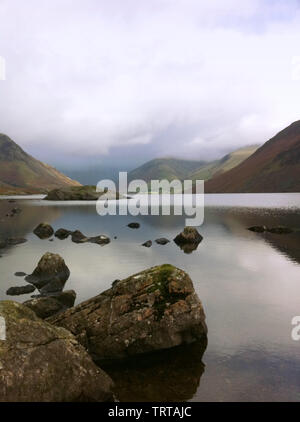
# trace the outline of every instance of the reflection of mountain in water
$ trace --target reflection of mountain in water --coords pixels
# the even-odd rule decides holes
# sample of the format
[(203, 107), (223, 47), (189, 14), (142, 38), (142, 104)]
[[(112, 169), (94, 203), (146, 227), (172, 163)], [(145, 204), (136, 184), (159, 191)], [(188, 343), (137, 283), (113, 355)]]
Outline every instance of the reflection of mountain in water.
[(181, 402), (186, 401), (192, 398), (196, 392), (205, 367), (202, 358), (207, 346), (207, 340), (206, 337), (203, 341), (166, 350), (149, 355), (137, 356), (122, 363), (115, 363), (105, 366), (100, 366), (111, 376), (115, 383), (115, 392), (117, 399), (123, 402), (131, 402), (135, 401), (142, 402)]

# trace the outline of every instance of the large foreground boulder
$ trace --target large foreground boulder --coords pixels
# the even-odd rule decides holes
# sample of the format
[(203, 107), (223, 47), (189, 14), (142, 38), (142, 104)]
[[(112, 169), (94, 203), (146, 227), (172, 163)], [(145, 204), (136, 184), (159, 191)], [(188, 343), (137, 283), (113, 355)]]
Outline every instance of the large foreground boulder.
[(43, 402), (106, 401), (112, 399), (112, 382), (109, 376), (96, 366), (83, 348), (76, 340), (72, 334), (62, 328), (54, 327), (38, 318), (29, 308), (15, 302), (4, 301), (0, 303), (0, 316), (6, 319), (6, 340), (0, 340), (0, 402)]
[(173, 347), (185, 343), (190, 343), (205, 336), (207, 332), (203, 307), (195, 291), (191, 280), (187, 273), (171, 265), (166, 264), (148, 269), (123, 280), (114, 281), (112, 288), (93, 298), (63, 313), (48, 319), (52, 324), (64, 327), (71, 331), (86, 348), (96, 361), (111, 360)]
[(63, 259), (60, 255), (47, 252), (43, 255), (35, 269), (32, 274), (25, 277), (26, 281), (32, 284), (39, 289), (42, 293), (52, 293), (62, 291), (66, 282), (70, 276), (70, 272)]

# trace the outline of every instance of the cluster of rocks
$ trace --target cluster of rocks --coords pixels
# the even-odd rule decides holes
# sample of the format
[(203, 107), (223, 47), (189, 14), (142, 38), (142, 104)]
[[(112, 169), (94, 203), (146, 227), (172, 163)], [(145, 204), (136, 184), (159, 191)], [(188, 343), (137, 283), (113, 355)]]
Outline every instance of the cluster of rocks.
[(294, 230), (290, 228), (284, 226), (268, 227), (264, 225), (260, 226), (252, 226), (247, 229), (253, 232), (262, 233), (267, 232), (277, 234), (288, 234), (293, 233)]
[[(110, 289), (74, 307), (75, 295), (73, 291), (53, 293), (49, 296), (40, 296), (27, 301), (23, 305), (8, 301), (0, 302), (0, 316), (5, 317), (7, 330), (7, 341), (0, 341), (0, 401), (96, 401), (113, 400), (114, 387), (111, 378), (93, 362), (109, 364), (112, 360), (122, 361), (126, 358), (168, 349), (206, 339), (207, 331), (204, 310), (187, 273), (171, 265), (166, 264), (148, 269), (125, 279), (115, 281)], [(42, 289), (54, 280), (59, 284), (69, 277), (69, 273), (62, 258), (48, 253), (41, 258), (37, 267), (31, 275), (26, 277), (27, 281)]]
[(54, 234), (55, 237), (61, 240), (67, 239), (70, 235), (73, 243), (94, 243), (100, 245), (104, 245), (110, 243), (110, 239), (107, 235), (102, 235), (90, 237), (85, 236), (83, 233), (78, 230), (72, 231), (62, 228), (58, 229), (55, 233), (51, 225), (47, 223), (40, 223), (34, 230), (34, 234), (41, 239), (48, 239)]
[[(173, 240), (185, 253), (190, 253), (197, 249), (198, 245), (204, 239), (199, 233), (196, 228), (187, 226), (181, 233), (176, 236)], [(165, 245), (171, 242), (166, 238), (159, 238), (154, 241), (159, 245)], [(141, 245), (148, 248), (152, 246), (152, 240), (149, 240)]]

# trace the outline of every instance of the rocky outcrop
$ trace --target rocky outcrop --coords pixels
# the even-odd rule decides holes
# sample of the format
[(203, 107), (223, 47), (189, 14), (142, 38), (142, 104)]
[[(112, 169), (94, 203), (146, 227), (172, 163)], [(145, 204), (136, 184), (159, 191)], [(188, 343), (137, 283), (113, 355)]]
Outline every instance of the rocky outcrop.
[(50, 293), (62, 291), (64, 286), (70, 275), (70, 272), (63, 259), (60, 255), (47, 252), (47, 253), (43, 255), (35, 269), (32, 274), (25, 277), (25, 280), (39, 289), (42, 293)]
[(33, 233), (41, 239), (46, 239), (51, 237), (54, 233), (54, 231), (52, 227), (47, 223), (41, 223), (34, 229)]
[(103, 199), (120, 199), (121, 195), (117, 192), (111, 192), (109, 191), (105, 193), (104, 191), (96, 192), (96, 186), (91, 186), (75, 186), (51, 190), (44, 199), (46, 200), (61, 201), (71, 201), (69, 200), (78, 201), (96, 201), (103, 196)]
[(44, 319), (57, 314), (66, 310), (74, 305), (76, 298), (76, 294), (74, 290), (70, 290), (63, 292), (59, 293), (48, 296), (42, 296), (34, 298), (25, 302), (24, 301), (24, 305), (28, 307), (35, 312), (35, 313), (39, 318)]
[(76, 340), (73, 335), (63, 328), (54, 327), (38, 318), (35, 313), (25, 306), (11, 301), (1, 301), (0, 306), (0, 316), (6, 319), (6, 340), (0, 342), (0, 402), (64, 402), (87, 401), (105, 401), (112, 400), (112, 379), (95, 365), (84, 349)]
[(195, 250), (196, 250), (199, 244), (203, 239), (203, 238), (199, 233), (195, 227), (194, 227), (186, 226), (183, 231), (174, 238), (174, 242), (186, 253), (190, 253)]
[(117, 359), (173, 347), (185, 343), (189, 343), (201, 338), (206, 335), (207, 330), (205, 322), (205, 316), (202, 305), (195, 291), (190, 277), (183, 271), (168, 264), (147, 269), (124, 280), (116, 280), (113, 284), (112, 288), (93, 298), (57, 316), (49, 318), (48, 321), (55, 325), (64, 327), (73, 333), (76, 337), (87, 349), (93, 358), (98, 361)]

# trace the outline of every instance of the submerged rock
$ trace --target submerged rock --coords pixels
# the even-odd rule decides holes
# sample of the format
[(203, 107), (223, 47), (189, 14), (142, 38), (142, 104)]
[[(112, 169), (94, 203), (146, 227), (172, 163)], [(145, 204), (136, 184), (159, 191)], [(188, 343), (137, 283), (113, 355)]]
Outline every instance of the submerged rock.
[(13, 296), (27, 294), (31, 293), (36, 289), (35, 286), (31, 285), (27, 285), (25, 286), (18, 286), (9, 288), (6, 292), (7, 295)]
[(13, 246), (25, 243), (27, 242), (27, 239), (23, 238), (15, 237), (10, 237), (12, 238), (8, 238), (7, 237), (6, 242), (8, 246)]
[(165, 245), (171, 241), (165, 238), (158, 238), (160, 239), (156, 239), (155, 242), (160, 245)]
[(129, 228), (136, 229), (140, 228), (140, 224), (136, 222), (131, 222), (133, 223), (130, 223), (127, 225)]
[(16, 272), (14, 275), (18, 277), (22, 277), (26, 276), (26, 273), (22, 272)]
[(148, 248), (152, 246), (152, 242), (153, 241), (149, 240), (147, 241), (141, 245)]
[(253, 231), (251, 232), (256, 232), (261, 233), (267, 231), (267, 227), (263, 225), (264, 226), (253, 226), (248, 228), (248, 230)]
[(190, 253), (197, 249), (197, 248), (199, 244), (203, 239), (203, 238), (199, 233), (195, 227), (194, 227), (186, 226), (183, 231), (174, 238), (174, 242), (186, 253)]
[(44, 319), (59, 313), (73, 306), (75, 302), (76, 298), (76, 293), (74, 290), (71, 290), (48, 296), (42, 296), (34, 298), (28, 301), (24, 302), (24, 305), (28, 307), (35, 312), (38, 317)]
[(37, 266), (31, 275), (27, 275), (25, 278), (26, 281), (35, 286), (41, 291), (45, 293), (55, 292), (62, 291), (63, 288), (70, 275), (70, 272), (63, 259), (60, 255), (47, 252), (47, 253), (43, 255), (39, 262)]
[(276, 234), (288, 234), (293, 233), (293, 230), (290, 228), (282, 226), (276, 226), (278, 227), (268, 228), (267, 230), (268, 232)]
[(173, 347), (185, 343), (190, 343), (205, 336), (207, 332), (203, 307), (195, 291), (191, 280), (187, 273), (171, 265), (163, 265), (146, 270), (120, 281), (115, 281), (112, 288), (93, 298), (75, 307), (48, 319), (52, 324), (63, 327), (71, 331), (86, 348), (96, 361), (117, 359)]
[(69, 237), (72, 232), (63, 228), (58, 229), (55, 233), (55, 237), (56, 237), (61, 240), (63, 240)]
[(54, 231), (52, 227), (47, 223), (41, 223), (34, 229), (33, 233), (41, 239), (46, 239), (51, 237), (54, 233)]
[(65, 402), (88, 401), (107, 401), (113, 399), (112, 390), (113, 383), (110, 377), (95, 365), (84, 349), (68, 331), (51, 325), (40, 319), (26, 306), (10, 301), (1, 301), (0, 306), (0, 316), (5, 318), (6, 324), (6, 341), (0, 341), (0, 402)]

